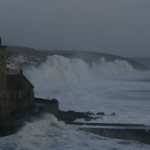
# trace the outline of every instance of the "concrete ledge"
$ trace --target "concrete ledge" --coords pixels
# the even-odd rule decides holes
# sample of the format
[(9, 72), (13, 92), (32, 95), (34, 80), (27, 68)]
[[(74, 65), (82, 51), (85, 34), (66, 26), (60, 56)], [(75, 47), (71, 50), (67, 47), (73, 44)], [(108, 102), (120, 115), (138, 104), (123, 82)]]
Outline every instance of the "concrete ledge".
[(106, 128), (106, 126), (110, 127), (111, 126), (124, 127), (145, 127), (145, 125), (143, 124), (132, 124), (118, 123), (88, 123), (76, 122), (72, 122), (70, 123), (66, 123), (69, 124), (78, 125), (82, 125), (95, 126), (105, 126)]
[(56, 116), (59, 112), (59, 105), (57, 100), (55, 99), (49, 100), (41, 98), (34, 98), (34, 105), (37, 110), (38, 111), (42, 111), (46, 112), (51, 113)]
[(111, 138), (120, 139), (129, 140), (133, 140), (141, 142), (146, 144), (150, 144), (150, 127), (142, 127), (136, 128), (124, 127), (118, 128), (120, 127), (103, 127), (105, 126), (97, 128), (93, 127), (80, 127), (79, 129), (83, 130), (84, 131), (90, 132), (98, 135)]

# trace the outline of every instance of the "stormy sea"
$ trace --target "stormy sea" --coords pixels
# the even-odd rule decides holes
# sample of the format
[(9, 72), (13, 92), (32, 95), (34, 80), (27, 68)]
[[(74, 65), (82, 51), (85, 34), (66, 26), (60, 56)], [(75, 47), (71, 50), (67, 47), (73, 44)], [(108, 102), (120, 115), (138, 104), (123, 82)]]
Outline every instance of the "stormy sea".
[[(24, 74), (28, 77), (35, 87), (35, 95), (44, 98), (49, 99), (56, 98), (59, 102), (59, 106), (61, 110), (73, 110), (83, 112), (89, 111), (94, 113), (101, 112), (105, 112), (105, 115), (96, 120), (90, 122), (105, 123), (138, 123), (148, 125), (150, 125), (150, 71), (142, 71), (134, 69), (133, 66), (126, 61), (122, 60), (106, 61), (103, 57), (97, 62), (89, 64), (80, 58), (67, 58), (63, 56), (54, 55), (52, 56), (48, 56), (46, 61), (41, 64), (42, 65), (28, 67), (24, 70)], [(73, 150), (146, 150), (150, 149), (150, 146), (136, 141), (116, 139), (114, 139), (103, 137), (90, 133), (79, 130), (77, 126), (71, 125), (67, 125), (63, 122), (57, 120), (53, 115), (46, 114), (40, 119), (27, 124), (19, 131), (15, 134), (10, 136), (0, 137), (0, 150)], [(86, 121), (78, 118), (77, 122), (84, 122)], [(117, 114), (114, 116), (110, 115), (113, 113)]]

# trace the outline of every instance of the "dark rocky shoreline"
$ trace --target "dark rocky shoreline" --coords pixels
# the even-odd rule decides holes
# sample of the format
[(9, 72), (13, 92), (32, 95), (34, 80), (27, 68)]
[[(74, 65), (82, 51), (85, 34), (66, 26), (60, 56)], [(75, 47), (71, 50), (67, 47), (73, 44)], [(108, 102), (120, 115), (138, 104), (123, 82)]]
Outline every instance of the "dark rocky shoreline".
[(59, 119), (57, 120), (63, 121), (68, 124), (68, 123), (72, 123), (73, 122), (77, 119), (84, 119), (85, 121), (89, 121), (98, 119), (100, 117), (91, 116), (94, 114), (91, 112), (76, 112), (71, 110), (67, 111), (61, 111), (61, 109), (56, 117)]
[[(7, 117), (3, 118), (0, 119), (0, 137), (6, 136), (9, 135), (14, 134), (18, 131), (23, 127), (24, 127), (27, 122), (31, 122), (42, 117), (44, 113), (50, 113), (54, 115), (59, 121), (63, 121), (67, 124), (77, 125), (81, 130), (92, 133), (107, 137), (119, 139), (132, 140), (139, 141), (146, 144), (150, 144), (150, 127), (146, 126), (143, 124), (133, 124), (113, 123), (91, 123), (88, 121), (95, 120), (104, 116), (105, 116), (105, 112), (99, 112), (95, 114), (91, 112), (76, 112), (71, 110), (67, 111), (63, 111), (59, 109), (58, 101), (54, 99), (52, 100), (47, 100), (39, 98), (35, 98), (35, 106), (31, 109), (25, 112), (21, 112), (13, 114)], [(77, 119), (82, 119), (86, 121), (85, 123), (79, 122), (73, 122)], [(113, 113), (109, 115), (112, 116), (117, 116), (115, 115), (117, 114)], [(82, 125), (87, 125), (85, 126)]]

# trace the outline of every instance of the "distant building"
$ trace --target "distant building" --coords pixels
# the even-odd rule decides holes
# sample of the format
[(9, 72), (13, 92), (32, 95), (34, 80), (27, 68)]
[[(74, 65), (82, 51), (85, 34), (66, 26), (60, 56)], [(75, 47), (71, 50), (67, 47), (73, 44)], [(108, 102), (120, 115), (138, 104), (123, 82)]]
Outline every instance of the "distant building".
[(12, 74), (6, 71), (6, 46), (2, 46), (1, 37), (0, 39), (0, 117), (2, 117), (8, 115), (13, 112), (17, 112), (27, 110), (34, 104), (34, 87), (27, 78), (23, 75), (23, 71), (21, 69), (20, 73), (16, 74)]

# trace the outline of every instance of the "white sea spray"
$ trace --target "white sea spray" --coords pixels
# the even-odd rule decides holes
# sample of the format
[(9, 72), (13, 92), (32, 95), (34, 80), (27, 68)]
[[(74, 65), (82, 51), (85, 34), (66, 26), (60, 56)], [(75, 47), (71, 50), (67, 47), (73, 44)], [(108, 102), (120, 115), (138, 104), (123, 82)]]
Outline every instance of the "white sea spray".
[(63, 110), (90, 111), (95, 113), (101, 111), (105, 112), (106, 114), (110, 114), (114, 112), (118, 115), (115, 117), (110, 117), (108, 115), (99, 120), (103, 122), (124, 122), (133, 123), (131, 122), (150, 124), (149, 117), (150, 109), (149, 111), (150, 100), (149, 102), (150, 92), (150, 84), (147, 82), (138, 81), (142, 79), (148, 78), (150, 72), (141, 72), (134, 69), (127, 61), (117, 60), (108, 62), (103, 58), (97, 63), (90, 65), (81, 59), (73, 58), (66, 58), (62, 56), (53, 55), (48, 57), (46, 61), (38, 67), (33, 67), (24, 71), (26, 75), (35, 86), (35, 90), (36, 96), (47, 98), (49, 99), (54, 98), (58, 99), (60, 107)]

